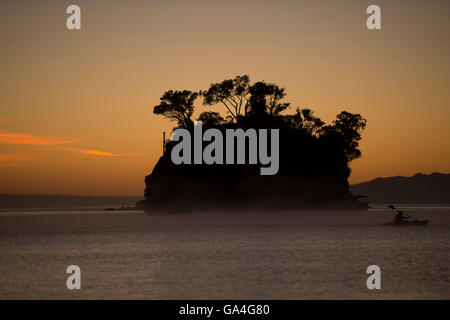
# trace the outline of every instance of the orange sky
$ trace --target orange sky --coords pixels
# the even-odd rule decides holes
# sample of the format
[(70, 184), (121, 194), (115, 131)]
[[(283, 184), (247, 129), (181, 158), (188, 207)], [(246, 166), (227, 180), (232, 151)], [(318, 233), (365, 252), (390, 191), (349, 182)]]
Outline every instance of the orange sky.
[[(241, 74), (249, 74), (252, 79), (274, 82), (286, 89), (288, 101), (295, 105), (312, 108), (318, 116), (329, 122), (342, 110), (360, 113), (369, 121), (360, 146), (364, 157), (353, 162), (350, 182), (355, 183), (381, 176), (410, 175), (415, 173), (450, 172), (450, 58), (450, 24), (448, 18), (450, 4), (449, 0), (419, 1), (331, 1), (244, 1), (113, 1), (7, 1), (0, 3), (1, 68), (0, 99), (0, 193), (49, 193), (95, 195), (143, 195), (145, 175), (149, 174), (161, 153), (161, 135), (164, 130), (169, 132), (174, 124), (151, 113), (164, 90), (175, 89), (201, 90), (215, 82)], [(369, 4), (379, 4), (382, 11), (382, 31), (368, 31), (365, 26), (365, 10)], [(66, 30), (66, 6), (77, 3), (82, 9), (82, 31)], [(198, 102), (197, 113), (208, 109)]]

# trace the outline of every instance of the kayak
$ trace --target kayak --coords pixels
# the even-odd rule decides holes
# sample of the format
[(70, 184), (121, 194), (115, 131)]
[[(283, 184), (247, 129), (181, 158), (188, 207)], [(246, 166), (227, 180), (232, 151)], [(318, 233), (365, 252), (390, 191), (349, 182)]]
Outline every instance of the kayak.
[(400, 222), (390, 222), (384, 223), (381, 225), (386, 226), (425, 226), (428, 224), (429, 220), (416, 220), (412, 221), (405, 221), (398, 223)]

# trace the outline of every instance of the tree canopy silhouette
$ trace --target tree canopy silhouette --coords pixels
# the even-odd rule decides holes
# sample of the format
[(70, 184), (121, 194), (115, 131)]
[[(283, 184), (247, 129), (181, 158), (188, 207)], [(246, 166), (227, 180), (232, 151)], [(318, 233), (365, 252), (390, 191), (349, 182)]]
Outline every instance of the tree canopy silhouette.
[(250, 105), (249, 112), (252, 115), (259, 115), (257, 116), (267, 115), (271, 116), (278, 115), (283, 111), (290, 107), (290, 103), (280, 103), (280, 100), (285, 97), (285, 89), (281, 88), (274, 84), (270, 84), (263, 82), (256, 82), (255, 84), (249, 87), (249, 91), (250, 95), (249, 104)]
[(160, 99), (161, 103), (154, 107), (154, 113), (162, 115), (171, 120), (177, 121), (178, 127), (189, 127), (193, 124), (192, 117), (194, 110), (194, 102), (200, 95), (203, 99), (203, 105), (210, 105), (221, 104), (225, 106), (229, 115), (227, 122), (218, 112), (208, 111), (202, 112), (197, 120), (201, 121), (207, 126), (219, 126), (232, 123), (238, 124), (249, 120), (256, 124), (260, 118), (271, 119), (273, 123), (281, 121), (281, 123), (304, 134), (318, 138), (325, 138), (338, 140), (343, 146), (348, 162), (361, 157), (361, 152), (358, 148), (362, 132), (366, 125), (366, 120), (359, 114), (353, 114), (343, 110), (330, 125), (326, 125), (320, 118), (315, 116), (313, 111), (308, 108), (296, 108), (295, 113), (282, 115), (291, 105), (287, 102), (281, 102), (286, 96), (285, 89), (275, 84), (262, 81), (251, 84), (249, 75), (239, 75), (234, 78), (211, 84), (208, 90), (196, 93), (188, 90), (180, 91), (167, 90)]
[(161, 102), (159, 105), (155, 106), (153, 112), (156, 114), (162, 115), (169, 119), (173, 121), (177, 121), (179, 127), (189, 127), (193, 123), (191, 119), (192, 115), (194, 111), (194, 102), (199, 94), (195, 92), (187, 91), (189, 90), (179, 91), (175, 91), (171, 90), (165, 92), (161, 98), (160, 97)]
[(367, 121), (359, 114), (354, 114), (344, 111), (343, 111), (337, 115), (337, 119), (333, 121), (333, 124), (326, 126), (321, 129), (324, 136), (330, 135), (335, 136), (336, 135), (342, 139), (345, 150), (346, 155), (348, 160), (351, 161), (360, 157), (361, 157), (361, 152), (358, 148), (361, 137), (361, 133), (366, 126)]
[(222, 118), (218, 112), (202, 112), (199, 116), (197, 120), (202, 122), (203, 125), (207, 127), (211, 127), (215, 126), (222, 125), (226, 122), (225, 119)]
[(249, 106), (248, 96), (250, 79), (248, 75), (238, 76), (233, 79), (228, 79), (218, 83), (211, 84), (208, 90), (200, 92), (204, 99), (204, 105), (212, 105), (222, 103), (226, 108), (233, 119), (236, 120), (242, 111), (245, 116), (247, 114)]
[(285, 120), (291, 127), (304, 132), (309, 135), (317, 137), (320, 133), (325, 123), (319, 118), (314, 116), (314, 112), (310, 109), (306, 108), (305, 109), (301, 109), (297, 107), (295, 114), (291, 115), (286, 115)]

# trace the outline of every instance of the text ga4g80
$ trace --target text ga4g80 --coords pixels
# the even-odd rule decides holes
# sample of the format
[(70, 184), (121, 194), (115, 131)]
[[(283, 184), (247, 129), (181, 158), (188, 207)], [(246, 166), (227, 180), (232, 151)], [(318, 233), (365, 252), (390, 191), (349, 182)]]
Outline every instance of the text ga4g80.
[(249, 314), (250, 315), (259, 315), (266, 314), (266, 315), (270, 313), (270, 309), (269, 305), (225, 305), (223, 309), (224, 314), (229, 315)]

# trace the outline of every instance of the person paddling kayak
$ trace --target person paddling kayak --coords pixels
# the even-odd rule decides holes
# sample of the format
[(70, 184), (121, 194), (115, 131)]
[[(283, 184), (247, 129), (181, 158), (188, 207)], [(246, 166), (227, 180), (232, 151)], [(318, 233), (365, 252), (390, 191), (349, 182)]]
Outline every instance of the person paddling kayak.
[(396, 211), (397, 213), (394, 219), (395, 222), (398, 223), (402, 223), (408, 221), (409, 217), (410, 219), (411, 217), (405, 214), (400, 210), (396, 209), (393, 205), (391, 205), (388, 207)]
[(427, 225), (429, 221), (427, 220), (418, 220), (409, 216), (405, 214), (400, 210), (399, 210), (392, 205), (387, 206), (396, 212), (396, 214), (392, 222), (383, 223), (382, 225), (387, 226), (425, 226)]

